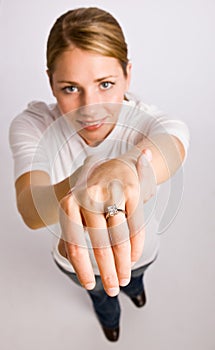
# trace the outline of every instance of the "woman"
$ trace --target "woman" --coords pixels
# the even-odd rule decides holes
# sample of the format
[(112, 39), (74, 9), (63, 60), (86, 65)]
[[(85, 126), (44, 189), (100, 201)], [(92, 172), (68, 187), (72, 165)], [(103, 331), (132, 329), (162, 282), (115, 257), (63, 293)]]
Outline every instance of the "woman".
[(15, 163), (15, 181), (18, 209), (24, 221), (30, 228), (35, 229), (48, 226), (58, 239), (53, 251), (53, 256), (58, 267), (74, 281), (85, 288), (92, 300), (94, 309), (106, 337), (111, 341), (116, 341), (119, 336), (120, 310), (118, 295), (120, 288), (136, 306), (141, 307), (146, 303), (143, 281), (144, 270), (155, 260), (158, 252), (157, 227), (154, 217), (144, 221), (143, 214), (150, 198), (155, 195), (157, 185), (169, 179), (181, 166), (185, 156), (188, 144), (188, 134), (186, 126), (180, 121), (167, 120), (162, 114), (154, 108), (136, 100), (128, 94), (131, 72), (131, 65), (127, 56), (127, 47), (123, 33), (119, 24), (109, 13), (97, 8), (80, 8), (65, 13), (55, 23), (49, 35), (47, 47), (47, 72), (56, 104), (48, 105), (42, 102), (34, 102), (12, 122), (10, 130), (10, 141)]

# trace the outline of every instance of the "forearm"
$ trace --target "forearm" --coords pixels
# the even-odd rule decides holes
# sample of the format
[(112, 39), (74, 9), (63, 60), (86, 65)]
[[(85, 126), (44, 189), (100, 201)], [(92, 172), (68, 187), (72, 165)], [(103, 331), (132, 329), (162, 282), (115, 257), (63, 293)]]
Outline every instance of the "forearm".
[(141, 141), (133, 148), (127, 153), (131, 155), (135, 163), (139, 154), (148, 148), (152, 154), (152, 160), (150, 164), (153, 170), (155, 178), (157, 184), (164, 182), (170, 178), (178, 169), (181, 165), (185, 156), (185, 152), (183, 144), (174, 136), (167, 134), (158, 134), (149, 139), (150, 138), (145, 138)]
[(17, 199), (17, 203), (18, 209), (23, 219), (27, 226), (33, 229), (37, 229), (39, 228), (57, 223), (59, 220), (59, 202), (68, 192), (75, 184), (79, 175), (81, 167), (79, 168), (69, 177), (60, 182), (56, 184), (52, 185), (37, 184), (36, 182), (32, 185), (26, 187), (19, 195)]

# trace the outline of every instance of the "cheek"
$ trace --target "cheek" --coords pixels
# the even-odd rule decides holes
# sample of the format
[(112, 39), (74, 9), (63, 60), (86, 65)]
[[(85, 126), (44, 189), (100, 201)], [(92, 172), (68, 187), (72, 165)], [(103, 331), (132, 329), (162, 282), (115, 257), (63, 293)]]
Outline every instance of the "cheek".
[(124, 97), (126, 90), (124, 85), (120, 85), (118, 88), (113, 90), (113, 92), (111, 92), (111, 100), (110, 102), (122, 103), (124, 99)]
[(117, 92), (116, 97), (119, 100), (116, 102), (123, 102), (125, 94), (127, 91), (127, 85), (126, 81), (123, 81)]
[(118, 103), (122, 103), (124, 99), (124, 97), (125, 91), (119, 91), (119, 92), (114, 94), (112, 101), (113, 102)]
[(77, 108), (78, 108), (77, 104), (72, 101), (72, 99), (67, 96), (56, 96), (57, 101), (58, 105), (59, 108), (62, 114), (66, 114)]
[(68, 112), (67, 109), (68, 109), (67, 105), (63, 99), (56, 97), (58, 105), (59, 108), (62, 114), (66, 114)]

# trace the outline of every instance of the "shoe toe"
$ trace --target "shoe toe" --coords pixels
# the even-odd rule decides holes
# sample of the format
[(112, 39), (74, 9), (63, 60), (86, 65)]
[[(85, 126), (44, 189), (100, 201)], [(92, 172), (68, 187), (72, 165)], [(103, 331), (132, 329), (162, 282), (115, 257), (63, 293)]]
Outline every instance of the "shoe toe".
[(142, 292), (136, 296), (135, 297), (131, 297), (131, 299), (136, 306), (139, 307), (143, 307), (146, 303), (146, 298), (144, 290), (143, 292)]
[(119, 327), (115, 328), (109, 328), (102, 326), (102, 328), (106, 337), (109, 341), (113, 341), (113, 342), (118, 340), (119, 336)]

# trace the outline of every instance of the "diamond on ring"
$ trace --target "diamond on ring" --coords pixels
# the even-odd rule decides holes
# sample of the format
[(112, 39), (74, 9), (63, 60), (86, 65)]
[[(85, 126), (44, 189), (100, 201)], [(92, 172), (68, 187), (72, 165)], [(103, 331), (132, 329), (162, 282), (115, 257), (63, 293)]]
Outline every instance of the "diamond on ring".
[(107, 207), (105, 213), (109, 215), (110, 216), (112, 216), (117, 215), (118, 211), (117, 206), (116, 208), (116, 204), (112, 205), (111, 205)]
[(117, 208), (116, 204), (112, 205), (111, 205), (106, 208), (105, 215), (106, 213), (105, 217), (106, 221), (110, 216), (114, 216), (118, 214), (118, 212), (124, 212), (122, 213), (126, 214), (125, 210), (124, 210)]

